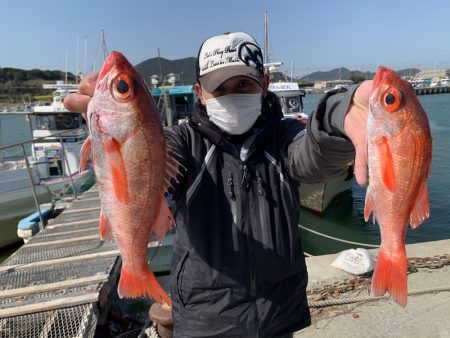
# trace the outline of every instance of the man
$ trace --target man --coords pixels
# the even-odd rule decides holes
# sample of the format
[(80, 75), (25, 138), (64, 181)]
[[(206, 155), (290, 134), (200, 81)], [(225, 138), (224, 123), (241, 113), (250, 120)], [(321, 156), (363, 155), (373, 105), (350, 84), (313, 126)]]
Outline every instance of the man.
[[(199, 98), (197, 109), (189, 123), (165, 129), (167, 141), (180, 156), (186, 171), (173, 193), (177, 228), (172, 265), (171, 299), (173, 303), (174, 337), (291, 337), (292, 333), (310, 325), (310, 316), (306, 298), (307, 271), (298, 233), (299, 205), (298, 187), (301, 182), (317, 182), (329, 180), (346, 164), (356, 156), (356, 175), (359, 183), (365, 184), (367, 180), (364, 146), (367, 116), (366, 106), (371, 85), (369, 81), (357, 87), (330, 92), (321, 100), (315, 112), (309, 119), (307, 128), (294, 119), (283, 119), (278, 101), (273, 93), (268, 92), (268, 76), (264, 74), (261, 49), (251, 36), (241, 31), (215, 36), (206, 40), (199, 49), (197, 68), (198, 83), (194, 86)], [(67, 97), (65, 104), (69, 110), (86, 111), (86, 105), (92, 95), (94, 78), (90, 76), (80, 84), (80, 93)], [(353, 104), (352, 98), (361, 104)]]

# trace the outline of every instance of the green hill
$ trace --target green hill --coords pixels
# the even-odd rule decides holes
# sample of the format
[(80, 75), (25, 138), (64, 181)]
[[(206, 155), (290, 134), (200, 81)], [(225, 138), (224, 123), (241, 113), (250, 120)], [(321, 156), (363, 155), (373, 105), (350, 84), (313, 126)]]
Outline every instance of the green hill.
[[(34, 69), (28, 70), (6, 67), (0, 68), (0, 102), (13, 103), (21, 103), (25, 100), (33, 101), (32, 96), (49, 95), (49, 91), (42, 88), (43, 83), (54, 83), (58, 80), (65, 80), (65, 73), (58, 70), (44, 70)], [(73, 82), (75, 81), (75, 77), (72, 73), (67, 73), (68, 81)]]
[[(168, 60), (164, 58), (159, 59), (157, 57), (148, 59), (134, 66), (136, 69), (150, 86), (150, 77), (154, 75), (158, 75), (162, 74), (164, 79), (168, 79), (166, 75), (171, 73), (176, 74), (176, 85), (191, 85), (196, 83), (196, 58), (192, 57), (176, 60)], [(166, 85), (162, 81), (160, 81), (160, 85)]]

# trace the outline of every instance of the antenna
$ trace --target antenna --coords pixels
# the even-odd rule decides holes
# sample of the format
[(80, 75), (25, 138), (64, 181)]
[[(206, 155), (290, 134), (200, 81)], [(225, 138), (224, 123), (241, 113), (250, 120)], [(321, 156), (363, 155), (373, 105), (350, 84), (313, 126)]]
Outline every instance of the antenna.
[(163, 79), (162, 70), (161, 62), (160, 51), (159, 46), (158, 49), (158, 57), (159, 67), (160, 73), (160, 77), (161, 81)]
[(65, 64), (66, 62), (65, 67), (65, 82), (67, 85), (68, 77), (68, 51), (66, 48), (65, 62), (66, 60)]
[(84, 63), (83, 74), (86, 75), (87, 69), (86, 63), (87, 61), (87, 35), (85, 35), (84, 44)]
[(76, 43), (76, 60), (75, 75), (76, 77), (75, 82), (78, 83), (79, 64), (79, 37), (77, 34)]

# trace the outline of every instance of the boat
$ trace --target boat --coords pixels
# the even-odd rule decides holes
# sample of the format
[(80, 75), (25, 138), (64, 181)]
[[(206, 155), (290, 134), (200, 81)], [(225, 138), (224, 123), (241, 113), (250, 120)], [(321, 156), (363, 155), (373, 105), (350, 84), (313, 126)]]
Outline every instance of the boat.
[[(80, 149), (88, 134), (86, 124), (80, 113), (73, 113), (66, 110), (63, 105), (64, 98), (71, 92), (77, 90), (78, 84), (66, 84), (59, 80), (57, 83), (44, 85), (44, 89), (53, 89), (52, 104), (32, 106), (30, 110), (0, 112), (0, 115), (9, 114), (25, 114), (32, 130), (32, 139), (17, 143), (0, 146), (0, 231), (2, 235), (0, 239), (0, 248), (19, 240), (17, 233), (17, 223), (8, 221), (16, 218), (27, 215), (36, 210), (41, 203), (49, 202), (71, 186), (72, 193), (76, 194), (87, 181), (92, 180), (94, 173), (91, 167), (79, 173)], [(19, 149), (22, 154), (19, 158), (16, 150), (14, 158), (6, 154), (13, 149)]]
[(269, 83), (269, 91), (274, 92), (279, 98), (283, 113), (284, 117), (290, 117), (307, 120), (308, 116), (304, 111), (303, 104), (303, 99), (306, 94), (306, 90), (300, 89), (298, 83), (294, 82), (276, 82), (274, 83)]
[[(302, 183), (300, 186), (300, 206), (312, 212), (319, 214), (323, 213), (334, 198), (340, 193), (351, 189), (352, 185), (353, 171), (353, 165), (349, 162), (333, 180), (325, 183)], [(269, 84), (269, 90), (273, 92), (279, 97), (283, 112), (284, 118), (294, 118), (307, 125), (308, 115), (304, 112), (303, 99), (306, 94), (305, 90), (299, 88), (298, 82), (276, 82)]]
[(193, 85), (173, 85), (169, 86), (156, 86), (150, 91), (153, 97), (161, 114), (161, 122), (166, 126), (173, 126), (171, 125), (187, 122), (190, 118), (194, 109), (197, 96)]

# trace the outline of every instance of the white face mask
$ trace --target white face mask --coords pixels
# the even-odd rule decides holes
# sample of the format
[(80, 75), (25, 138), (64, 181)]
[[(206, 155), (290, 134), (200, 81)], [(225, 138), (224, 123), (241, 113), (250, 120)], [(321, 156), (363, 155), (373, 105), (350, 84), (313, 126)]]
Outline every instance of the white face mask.
[(257, 93), (255, 94), (230, 94), (206, 100), (206, 110), (210, 120), (211, 121), (222, 130), (229, 134), (236, 135), (243, 134), (251, 128), (261, 113), (262, 93)]

